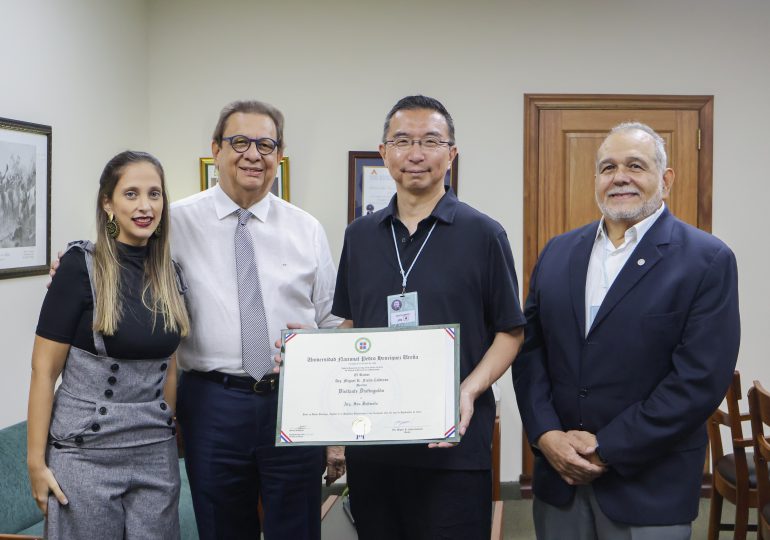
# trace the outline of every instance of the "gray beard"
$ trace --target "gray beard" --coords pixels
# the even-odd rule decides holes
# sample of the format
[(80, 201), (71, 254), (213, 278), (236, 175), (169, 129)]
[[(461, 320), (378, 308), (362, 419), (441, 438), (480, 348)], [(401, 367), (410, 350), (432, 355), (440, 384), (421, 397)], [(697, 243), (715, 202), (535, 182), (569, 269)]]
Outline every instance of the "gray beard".
[(663, 183), (661, 182), (658, 189), (654, 195), (640, 206), (636, 208), (622, 209), (611, 208), (605, 205), (596, 197), (597, 203), (601, 211), (605, 218), (615, 221), (621, 220), (638, 222), (651, 215), (660, 208), (663, 198)]

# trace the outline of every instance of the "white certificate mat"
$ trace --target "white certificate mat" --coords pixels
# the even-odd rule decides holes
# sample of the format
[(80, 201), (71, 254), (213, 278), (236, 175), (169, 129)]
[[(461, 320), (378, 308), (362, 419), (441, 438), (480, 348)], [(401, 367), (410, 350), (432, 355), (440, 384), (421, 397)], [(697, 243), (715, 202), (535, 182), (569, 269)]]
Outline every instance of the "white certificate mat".
[(457, 442), (460, 438), (455, 428), (459, 420), (459, 324), (405, 328), (310, 330), (284, 330), (276, 440), (276, 446), (312, 445), (400, 444), (444, 441)]
[(362, 173), (362, 215), (366, 215), (387, 207), (392, 197), (396, 192), (395, 182), (389, 172), (388, 168), (384, 166), (364, 166)]

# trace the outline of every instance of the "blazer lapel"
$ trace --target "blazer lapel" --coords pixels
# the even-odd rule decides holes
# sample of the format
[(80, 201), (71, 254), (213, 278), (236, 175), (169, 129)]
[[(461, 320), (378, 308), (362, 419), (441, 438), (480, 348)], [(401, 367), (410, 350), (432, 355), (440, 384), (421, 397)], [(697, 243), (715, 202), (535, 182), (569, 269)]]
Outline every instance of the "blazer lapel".
[(589, 334), (603, 321), (622, 298), (661, 260), (663, 255), (658, 246), (669, 243), (674, 219), (666, 208), (656, 222), (644, 236), (633, 252), (608, 291), (593, 322)]
[(585, 317), (585, 289), (588, 266), (593, 246), (598, 225), (598, 221), (585, 227), (572, 250), (569, 259), (569, 286), (573, 309), (581, 334), (581, 338), (584, 337), (586, 324)]

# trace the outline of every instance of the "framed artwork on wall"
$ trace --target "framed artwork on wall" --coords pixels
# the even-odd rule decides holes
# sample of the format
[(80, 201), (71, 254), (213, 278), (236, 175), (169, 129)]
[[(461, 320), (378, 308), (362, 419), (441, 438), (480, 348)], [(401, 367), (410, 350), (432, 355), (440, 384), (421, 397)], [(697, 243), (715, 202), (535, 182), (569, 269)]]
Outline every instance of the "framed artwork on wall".
[(0, 279), (47, 274), (50, 266), (51, 164), (51, 149), (52, 131), (50, 126), (8, 119), (0, 118)]
[(281, 160), (280, 165), (277, 170), (276, 178), (271, 189), (271, 192), (278, 197), (288, 202), (290, 201), (289, 157), (285, 155)]
[[(287, 201), (290, 201), (290, 181), (289, 160), (289, 156), (284, 156), (281, 161), (277, 170), (275, 179), (271, 191), (274, 195)], [(219, 178), (219, 174), (213, 158), (207, 157), (199, 158), (200, 180), (200, 187), (201, 191), (215, 186), (218, 182)]]
[[(350, 151), (348, 169), (348, 223), (359, 217), (379, 210), (387, 206), (396, 191), (395, 183), (379, 153), (375, 151)], [(459, 155), (457, 154), (445, 176), (445, 185), (452, 187), (453, 191), (457, 194), (458, 184)]]
[(212, 187), (218, 183), (218, 171), (214, 162), (214, 159), (209, 157), (203, 158), (203, 157), (199, 159), (200, 175), (200, 190), (202, 191)]

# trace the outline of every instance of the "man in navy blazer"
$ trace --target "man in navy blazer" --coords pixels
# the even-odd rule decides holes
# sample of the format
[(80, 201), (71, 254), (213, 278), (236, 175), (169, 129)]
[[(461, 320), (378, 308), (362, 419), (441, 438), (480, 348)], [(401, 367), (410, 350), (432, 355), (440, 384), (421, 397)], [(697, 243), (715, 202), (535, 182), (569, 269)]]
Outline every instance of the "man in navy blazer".
[(603, 219), (552, 239), (544, 248), (532, 275), (525, 311), (527, 322), (524, 347), (513, 365), (513, 381), (523, 425), (535, 452), (533, 510), (538, 540), (574, 538), (653, 538), (661, 540), (690, 538), (690, 524), (696, 516), (707, 442), (705, 422), (724, 397), (736, 363), (740, 337), (736, 260), (730, 249), (722, 241), (675, 218), (664, 205), (675, 175), (667, 166), (663, 138), (643, 123), (627, 123), (614, 127), (597, 152), (595, 194)]

